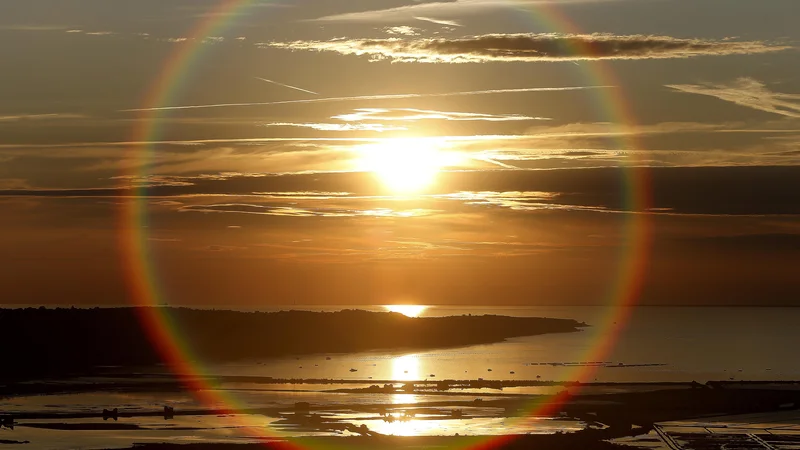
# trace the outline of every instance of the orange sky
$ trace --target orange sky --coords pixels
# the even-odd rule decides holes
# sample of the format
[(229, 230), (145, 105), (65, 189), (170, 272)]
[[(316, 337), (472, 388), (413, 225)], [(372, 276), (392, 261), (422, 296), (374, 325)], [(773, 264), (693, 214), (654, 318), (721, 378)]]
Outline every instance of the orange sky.
[[(0, 203), (0, 287), (8, 304), (125, 304), (135, 301), (130, 276), (132, 268), (148, 268), (155, 275), (160, 301), (188, 305), (365, 304), (406, 302), (426, 304), (603, 304), (615, 301), (618, 282), (638, 269), (629, 286), (642, 285), (635, 299), (646, 304), (797, 304), (797, 280), (792, 268), (800, 257), (800, 87), (796, 43), (800, 36), (790, 24), (792, 2), (706, 1), (684, 14), (683, 0), (647, 3), (630, 0), (589, 2), (382, 1), (257, 3), (247, 7), (212, 0), (115, 2), (32, 0), (0, 8)], [(131, 236), (140, 236), (147, 257), (132, 257)], [(141, 206), (141, 217), (129, 216), (133, 204)]]

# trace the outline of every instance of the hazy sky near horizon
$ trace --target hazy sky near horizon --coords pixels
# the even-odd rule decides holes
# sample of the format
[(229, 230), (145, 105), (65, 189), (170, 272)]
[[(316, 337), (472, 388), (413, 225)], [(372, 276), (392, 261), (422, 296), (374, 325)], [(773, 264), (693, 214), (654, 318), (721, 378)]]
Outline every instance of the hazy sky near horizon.
[[(0, 0), (0, 247), (2, 304), (120, 304), (136, 302), (135, 267), (153, 271), (160, 302), (188, 305), (415, 303), (433, 304), (608, 304), (631, 292), (641, 304), (799, 304), (800, 189), (800, 2), (793, 0), (261, 0)], [(140, 221), (125, 213), (140, 206)]]

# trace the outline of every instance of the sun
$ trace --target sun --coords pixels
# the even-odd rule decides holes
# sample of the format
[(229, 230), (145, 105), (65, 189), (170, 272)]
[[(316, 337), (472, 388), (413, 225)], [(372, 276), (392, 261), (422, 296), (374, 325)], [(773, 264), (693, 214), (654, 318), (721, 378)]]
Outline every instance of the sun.
[(395, 138), (363, 146), (359, 148), (358, 170), (372, 172), (391, 191), (400, 194), (407, 194), (421, 191), (433, 185), (442, 168), (456, 164), (454, 154), (446, 152), (442, 149), (442, 144), (433, 139), (413, 138)]
[(405, 315), (409, 317), (417, 317), (429, 307), (422, 305), (385, 305), (384, 307), (387, 311), (399, 313)]

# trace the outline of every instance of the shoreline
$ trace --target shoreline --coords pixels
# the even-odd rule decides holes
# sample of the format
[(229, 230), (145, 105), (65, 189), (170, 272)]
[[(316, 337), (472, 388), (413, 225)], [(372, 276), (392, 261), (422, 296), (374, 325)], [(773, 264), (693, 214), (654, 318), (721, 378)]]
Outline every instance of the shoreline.
[[(111, 309), (0, 309), (0, 341), (8, 344), (3, 356), (6, 369), (0, 376), (0, 381), (87, 374), (96, 373), (99, 367), (147, 367), (164, 363), (162, 356), (168, 349), (180, 349), (183, 354), (175, 356), (213, 362), (222, 362), (307, 355), (452, 348), (494, 343), (517, 337), (579, 332), (589, 324), (570, 319), (481, 315), (411, 318), (398, 313), (349, 310), (334, 312), (287, 311), (266, 313), (172, 308), (132, 307)], [(171, 328), (158, 331), (163, 339), (180, 340), (181, 346), (173, 348), (178, 342), (151, 341), (156, 331), (143, 326), (143, 318), (158, 314)]]
[[(151, 450), (247, 450), (251, 448), (296, 449), (298, 445), (311, 448), (409, 449), (415, 447), (465, 448), (473, 445), (489, 443), (501, 445), (481, 448), (596, 449), (625, 448), (607, 441), (614, 439), (640, 437), (649, 433), (657, 424), (680, 420), (760, 413), (791, 413), (800, 409), (800, 381), (793, 380), (781, 383), (771, 381), (688, 383), (630, 383), (627, 390), (624, 383), (592, 383), (536, 382), (540, 384), (565, 384), (589, 388), (612, 385), (616, 388), (607, 393), (588, 389), (563, 390), (553, 394), (531, 394), (523, 396), (490, 397), (484, 393), (466, 393), (457, 398), (427, 399), (401, 403), (390, 393), (372, 396), (368, 402), (354, 398), (343, 403), (303, 402), (289, 398), (281, 404), (239, 408), (227, 407), (177, 407), (168, 411), (145, 404), (137, 409), (121, 407), (113, 412), (113, 422), (106, 421), (109, 405), (50, 412), (45, 409), (10, 412), (17, 434), (15, 441), (30, 440), (41, 432), (53, 436), (72, 436), (81, 433), (126, 431), (133, 433), (127, 443), (114, 447)], [(552, 429), (523, 426), (500, 436), (488, 436), (485, 420), (512, 421), (534, 413), (539, 420), (576, 423), (578, 427)], [(396, 429), (380, 427), (381, 422), (421, 421), (431, 423), (441, 421), (458, 421), (442, 429), (442, 435), (395, 436)], [(260, 436), (239, 421), (249, 416), (277, 434)], [(202, 439), (202, 443), (169, 443), (168, 434), (176, 432)], [(232, 435), (207, 434), (226, 428), (242, 429)], [(230, 436), (236, 436), (242, 443), (230, 443)], [(649, 390), (635, 390), (645, 384)], [(290, 437), (294, 431), (302, 437)]]
[[(478, 395), (493, 396), (492, 391), (501, 391), (505, 388), (550, 387), (576, 388), (580, 390), (596, 388), (634, 389), (683, 388), (754, 388), (776, 386), (800, 386), (800, 380), (711, 380), (701, 383), (694, 381), (603, 381), (583, 382), (575, 380), (510, 379), (506, 380), (460, 379), (424, 379), (420, 380), (325, 378), (281, 378), (265, 376), (199, 376), (164, 373), (104, 373), (96, 372), (59, 378), (56, 384), (52, 378), (41, 378), (36, 380), (8, 381), (0, 385), (0, 400), (33, 395), (63, 395), (93, 392), (192, 392), (188, 387), (201, 380), (208, 386), (215, 386), (220, 389), (233, 390), (238, 389), (221, 387), (227, 383), (243, 383), (261, 385), (320, 386), (319, 390), (312, 390), (308, 392), (355, 394), (359, 393), (386, 394), (409, 393), (401, 390), (403, 386), (414, 385), (414, 395)], [(501, 394), (505, 396), (533, 396), (545, 394), (520, 393), (516, 394)], [(394, 385), (397, 390), (387, 391), (379, 386)], [(354, 386), (324, 389), (329, 385)], [(279, 393), (282, 389), (265, 389)]]
[(224, 444), (204, 444), (139, 443), (129, 448), (140, 450), (254, 450), (258, 449), (279, 450), (289, 450), (322, 448), (331, 449), (408, 449), (431, 448), (459, 450), (477, 448), (512, 450), (535, 448), (545, 450), (616, 450), (630, 448), (588, 436), (576, 436), (576, 434), (550, 435), (526, 435), (486, 436), (399, 436), (317, 437), (267, 441), (260, 443)]

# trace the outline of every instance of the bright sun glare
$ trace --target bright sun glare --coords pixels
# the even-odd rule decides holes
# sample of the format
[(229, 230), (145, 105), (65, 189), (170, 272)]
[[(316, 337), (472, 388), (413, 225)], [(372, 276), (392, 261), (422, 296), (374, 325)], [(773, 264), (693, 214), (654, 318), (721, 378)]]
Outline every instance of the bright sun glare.
[(443, 151), (440, 143), (432, 139), (410, 138), (397, 138), (361, 147), (358, 165), (360, 170), (373, 172), (387, 188), (396, 193), (404, 194), (418, 192), (431, 186), (442, 168), (457, 164), (455, 154)]
[(421, 305), (386, 305), (385, 307), (388, 311), (393, 312), (400, 313), (409, 317), (417, 317), (423, 312), (427, 309), (427, 306)]

